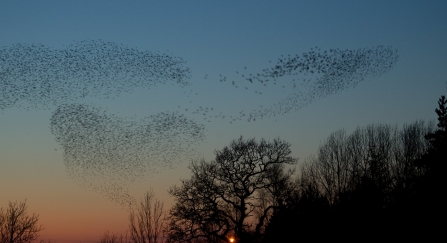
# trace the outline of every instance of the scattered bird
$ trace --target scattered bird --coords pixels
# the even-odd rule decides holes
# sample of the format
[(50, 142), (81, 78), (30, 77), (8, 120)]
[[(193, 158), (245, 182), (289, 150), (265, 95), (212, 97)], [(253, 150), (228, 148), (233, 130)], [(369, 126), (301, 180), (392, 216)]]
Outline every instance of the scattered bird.
[[(262, 84), (263, 87), (268, 87), (268, 83), (272, 80), (274, 85), (281, 83), (279, 87), (283, 89), (283, 93), (287, 96), (268, 107), (260, 110), (256, 109), (246, 111), (242, 113), (249, 113), (252, 118), (251, 121), (255, 121), (255, 118), (271, 117), (297, 111), (303, 107), (309, 105), (314, 101), (340, 92), (346, 89), (356, 87), (357, 84), (366, 80), (378, 77), (391, 70), (398, 61), (398, 50), (391, 47), (379, 46), (370, 48), (362, 48), (350, 50), (333, 49), (321, 51), (319, 47), (313, 47), (310, 51), (302, 53), (301, 55), (282, 55), (278, 58), (277, 62), (257, 73), (245, 73), (236, 71), (241, 80), (249, 81), (250, 85), (255, 85)], [(263, 92), (258, 90), (253, 91), (257, 94), (262, 94), (269, 95), (273, 90), (271, 86)], [(233, 81), (232, 86), (236, 87), (239, 82)], [(273, 63), (270, 59), (268, 63)], [(246, 65), (243, 70), (247, 70)], [(221, 77), (226, 78), (221, 73)], [(247, 86), (244, 90), (249, 90)]]

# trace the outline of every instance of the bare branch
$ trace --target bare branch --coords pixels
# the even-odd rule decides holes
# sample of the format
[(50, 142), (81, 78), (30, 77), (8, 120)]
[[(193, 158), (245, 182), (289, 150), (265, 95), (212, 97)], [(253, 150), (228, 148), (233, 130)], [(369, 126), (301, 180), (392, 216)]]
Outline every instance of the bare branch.
[(28, 215), (27, 209), (26, 200), (22, 202), (10, 202), (6, 211), (0, 210), (0, 243), (28, 243), (38, 239), (38, 233), (44, 229), (42, 225), (38, 225), (39, 216), (35, 214)]

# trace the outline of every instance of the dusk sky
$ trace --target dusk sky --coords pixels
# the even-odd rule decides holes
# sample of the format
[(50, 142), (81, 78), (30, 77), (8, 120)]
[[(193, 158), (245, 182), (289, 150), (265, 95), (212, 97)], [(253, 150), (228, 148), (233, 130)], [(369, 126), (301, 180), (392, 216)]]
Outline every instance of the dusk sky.
[[(0, 207), (6, 208), (9, 201), (27, 201), (29, 211), (40, 215), (40, 222), (45, 228), (40, 238), (54, 242), (96, 242), (104, 232), (125, 232), (128, 225), (128, 210), (120, 204), (139, 199), (151, 188), (168, 210), (174, 202), (166, 190), (191, 176), (187, 167), (191, 161), (203, 158), (208, 161), (213, 159), (214, 153), (239, 137), (272, 140), (279, 137), (291, 144), (292, 154), (301, 163), (312, 154), (316, 154), (319, 146), (331, 133), (341, 129), (351, 132), (358, 126), (381, 123), (399, 126), (419, 120), (436, 120), (437, 100), (447, 92), (447, 1), (143, 1), (1, 1), (0, 6), (0, 100)], [(67, 56), (72, 55), (80, 60), (96, 51), (101, 58), (70, 66)], [(297, 69), (279, 74), (273, 72), (287, 61)], [(326, 68), (302, 66), (313, 57)], [(336, 79), (327, 74), (333, 70), (339, 74)], [(348, 68), (330, 69), (334, 63)], [(112, 66), (107, 54), (116, 55)], [(155, 59), (161, 63), (145, 66)], [(107, 50), (96, 50), (101, 45)]]

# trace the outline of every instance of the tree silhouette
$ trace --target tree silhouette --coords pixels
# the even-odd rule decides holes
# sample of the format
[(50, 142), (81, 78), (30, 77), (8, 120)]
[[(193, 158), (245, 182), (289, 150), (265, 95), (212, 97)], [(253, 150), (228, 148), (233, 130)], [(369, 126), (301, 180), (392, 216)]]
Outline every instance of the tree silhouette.
[(130, 239), (135, 243), (152, 243), (163, 242), (164, 214), (163, 207), (163, 203), (156, 198), (152, 190), (145, 193), (145, 197), (141, 201), (136, 211), (131, 211), (129, 217), (129, 221)]
[(0, 210), (0, 243), (30, 243), (38, 238), (38, 234), (44, 227), (38, 225), (39, 216), (35, 214), (29, 215), (27, 209), (26, 200), (22, 202), (9, 202), (8, 207), (4, 212), (2, 207)]
[(426, 168), (428, 173), (436, 173), (446, 168), (445, 166), (447, 159), (447, 101), (445, 96), (441, 96), (438, 102), (439, 108), (436, 108), (435, 111), (438, 115), (438, 119), (437, 130), (426, 135), (425, 137), (428, 141), (430, 145), (426, 155), (422, 159), (422, 165)]
[(291, 178), (293, 171), (284, 171), (284, 165), (289, 164), (295, 164), (297, 160), (290, 156), (290, 144), (276, 138), (272, 143), (264, 140), (257, 142), (253, 139), (245, 140), (241, 137), (231, 142), (230, 146), (226, 147), (219, 151), (215, 151), (215, 160), (210, 162), (200, 161), (191, 162), (192, 179), (186, 180), (181, 180), (181, 186), (170, 187), (169, 193), (174, 196), (176, 202), (170, 212), (170, 227), (169, 236), (171, 240), (178, 242), (186, 242), (195, 239), (205, 239), (209, 242), (226, 242), (230, 236), (235, 238), (239, 242), (247, 242), (259, 237), (266, 220), (271, 213), (282, 204), (283, 196), (279, 187), (285, 186), (286, 182)]
[(440, 220), (444, 220), (447, 215), (445, 194), (447, 184), (445, 178), (445, 172), (447, 168), (447, 101), (444, 95), (438, 101), (438, 108), (434, 109), (438, 116), (438, 130), (428, 133), (425, 137), (429, 144), (427, 152), (418, 160), (415, 163), (426, 172), (419, 178), (416, 190), (416, 216), (420, 222), (417, 229), (424, 234), (432, 237), (441, 236), (444, 229), (442, 225), (438, 223), (436, 219)]
[(101, 237), (98, 243), (131, 243), (130, 238), (129, 238), (127, 233), (116, 234), (114, 233), (109, 233), (107, 230)]
[(152, 190), (147, 191), (136, 208), (130, 208), (129, 219), (128, 232), (120, 233), (110, 233), (107, 230), (100, 238), (99, 243), (154, 243), (165, 242), (164, 232), (165, 230), (165, 218), (164, 203), (155, 198), (155, 195)]
[[(444, 209), (445, 201), (441, 198), (446, 188), (441, 176), (430, 175), (429, 169), (419, 166), (414, 162), (422, 158), (429, 158), (430, 151), (447, 151), (442, 149), (433, 150), (433, 142), (425, 139), (441, 132), (434, 130), (434, 123), (418, 121), (400, 128), (381, 124), (358, 128), (352, 134), (347, 134), (343, 129), (330, 135), (321, 145), (316, 156), (312, 156), (302, 165), (298, 179), (286, 203), (274, 213), (265, 230), (263, 242), (274, 242), (289, 241), (294, 238), (322, 241), (330, 240), (361, 241), (360, 235), (367, 236), (368, 240), (375, 239), (380, 240), (384, 238), (396, 240), (410, 239), (419, 236), (429, 237), (437, 231), (442, 232), (430, 218), (440, 213)], [(432, 173), (442, 174), (445, 170), (437, 170)], [(434, 184), (433, 178), (438, 178)], [(296, 234), (298, 230), (303, 233)]]

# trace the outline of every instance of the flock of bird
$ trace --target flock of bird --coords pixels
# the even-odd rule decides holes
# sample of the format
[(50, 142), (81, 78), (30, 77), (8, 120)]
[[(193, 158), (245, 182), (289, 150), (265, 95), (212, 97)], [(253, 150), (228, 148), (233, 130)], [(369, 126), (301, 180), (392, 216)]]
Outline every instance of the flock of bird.
[(181, 86), (191, 85), (188, 80), (191, 74), (190, 69), (184, 66), (185, 62), (180, 58), (164, 54), (158, 54), (146, 51), (141, 51), (111, 42), (105, 42), (101, 40), (87, 40), (74, 43), (60, 50), (41, 45), (18, 44), (0, 49), (0, 110), (11, 107), (16, 107), (36, 109), (46, 108), (72, 102), (77, 102), (83, 98), (92, 97), (109, 98), (116, 97), (125, 92), (131, 92), (137, 88), (149, 88), (169, 82), (175, 82)]
[[(290, 56), (282, 56), (273, 64), (270, 60), (271, 66), (256, 72), (248, 73), (246, 65), (241, 71), (236, 71), (236, 78), (231, 79), (226, 76), (220, 74), (219, 81), (223, 83), (231, 80), (231, 85), (235, 88), (241, 88), (245, 91), (267, 96), (275, 90), (279, 90), (282, 95), (276, 102), (265, 107), (248, 110), (240, 110), (237, 115), (229, 116), (231, 122), (244, 120), (249, 121), (295, 112), (317, 100), (340, 92), (349, 88), (353, 88), (360, 82), (378, 77), (392, 69), (398, 60), (398, 50), (391, 47), (378, 46), (371, 48), (362, 48), (354, 50), (348, 50), (333, 49), (323, 51), (316, 47), (300, 55)], [(214, 117), (225, 118), (225, 114), (215, 114)]]
[[(276, 97), (272, 94), (277, 91), (281, 94), (274, 103), (243, 109), (228, 113), (208, 103), (204, 105), (191, 102), (201, 95), (191, 82), (192, 74), (183, 59), (165, 54), (157, 54), (99, 40), (86, 40), (68, 46), (61, 50), (39, 45), (18, 44), (0, 49), (0, 112), (6, 108), (44, 109), (55, 108), (50, 122), (51, 132), (63, 150), (63, 158), (68, 174), (81, 185), (96, 191), (114, 202), (124, 206), (135, 205), (135, 200), (129, 193), (129, 186), (139, 178), (176, 166), (179, 161), (199, 156), (196, 147), (206, 139), (205, 126), (198, 121), (229, 120), (230, 124), (238, 121), (253, 121), (269, 117), (274, 117), (297, 111), (316, 100), (356, 86), (360, 82), (377, 77), (391, 70), (398, 60), (397, 50), (390, 47), (381, 46), (351, 50), (330, 49), (326, 52), (314, 47), (308, 52), (293, 56), (282, 56), (267, 68), (249, 74), (247, 66), (230, 76), (220, 74), (215, 85), (231, 85), (240, 92), (250, 92), (256, 94), (253, 104)], [(184, 92), (192, 101), (177, 105), (178, 111), (161, 112), (142, 119), (119, 117), (106, 109), (81, 103), (85, 98), (94, 97), (106, 99), (116, 97), (125, 92), (131, 92), (137, 89), (149, 89), (167, 83), (189, 89)], [(205, 74), (205, 79), (213, 79), (212, 75)]]
[(109, 113), (105, 109), (79, 104), (60, 105), (51, 116), (51, 131), (58, 143), (62, 146), (65, 165), (69, 175), (79, 182), (103, 194), (112, 200), (123, 205), (129, 205), (131, 198), (127, 191), (129, 184), (149, 173), (157, 173), (164, 169), (173, 168), (179, 159), (197, 156), (195, 147), (205, 139), (204, 126), (197, 123), (176, 112), (170, 113), (162, 112), (139, 120), (122, 118)]

